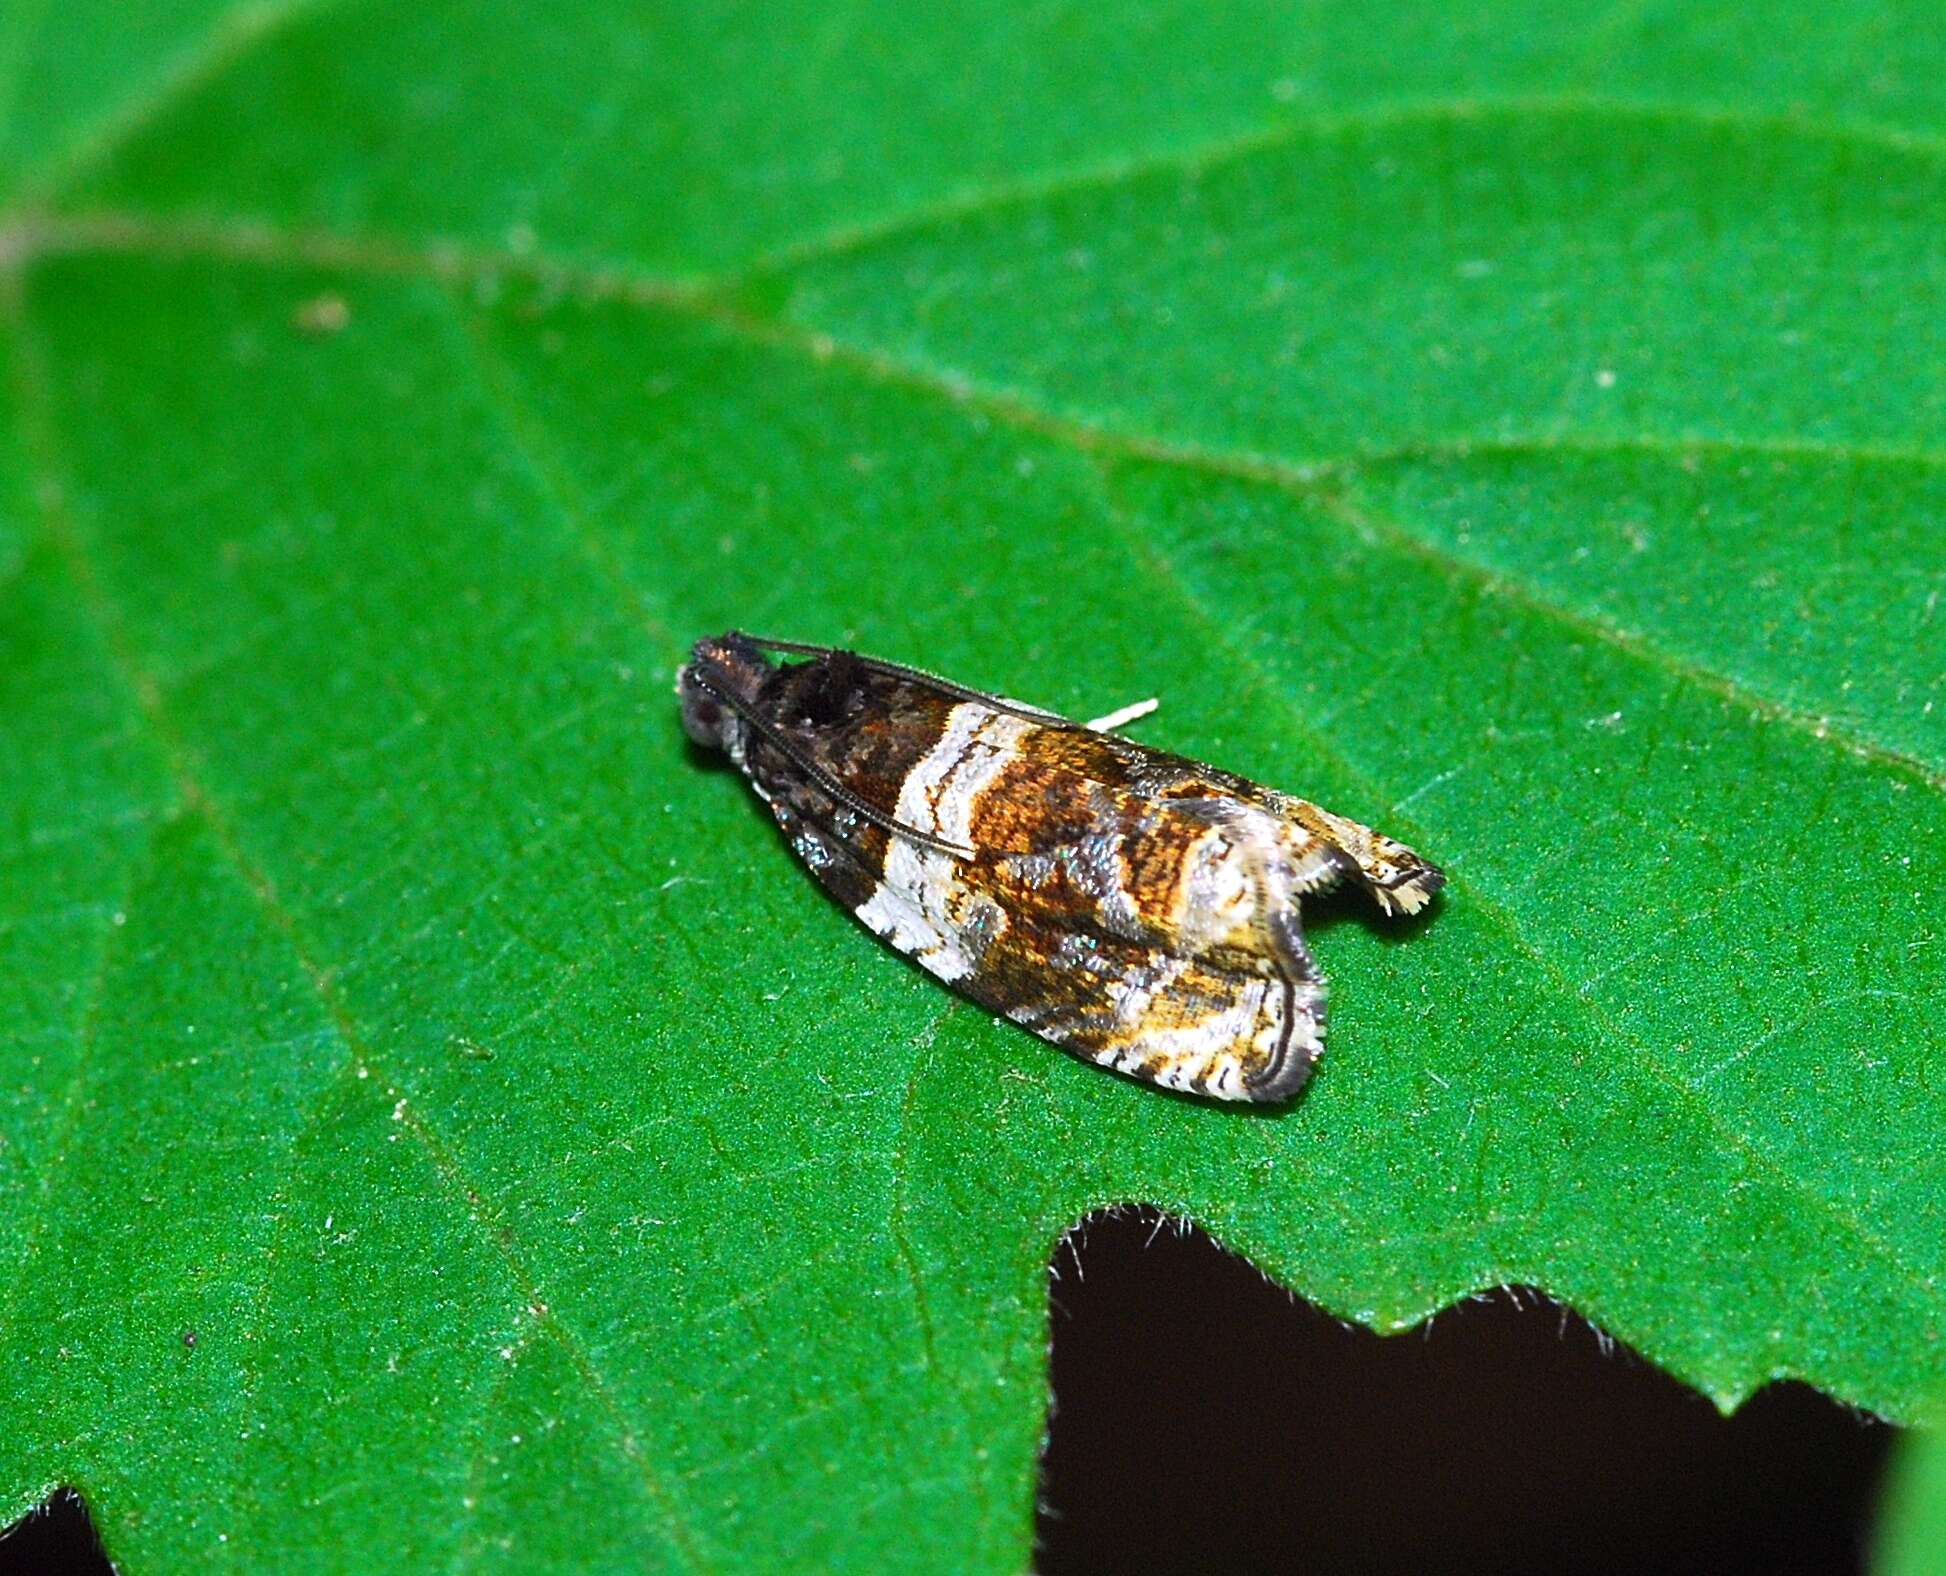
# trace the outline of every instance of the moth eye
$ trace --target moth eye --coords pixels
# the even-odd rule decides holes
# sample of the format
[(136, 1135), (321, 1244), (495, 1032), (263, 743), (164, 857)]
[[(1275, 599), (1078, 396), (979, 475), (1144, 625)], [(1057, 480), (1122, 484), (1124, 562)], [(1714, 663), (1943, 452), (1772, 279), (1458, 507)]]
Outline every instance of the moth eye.
[(725, 709), (715, 697), (686, 677), (679, 691), (681, 719), (686, 733), (697, 744), (711, 748), (722, 748), (724, 743), (723, 730)]

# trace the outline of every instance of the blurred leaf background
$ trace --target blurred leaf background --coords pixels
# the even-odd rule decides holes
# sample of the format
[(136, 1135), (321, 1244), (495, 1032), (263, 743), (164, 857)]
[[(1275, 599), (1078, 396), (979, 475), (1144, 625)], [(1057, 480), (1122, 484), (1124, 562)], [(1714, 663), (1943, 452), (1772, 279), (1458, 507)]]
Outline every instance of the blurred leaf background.
[[(1018, 1568), (1029, 1559), (1051, 1244), (1088, 1208), (1139, 1199), (1191, 1217), (1308, 1298), (1385, 1329), (1506, 1280), (1542, 1285), (1726, 1406), (1785, 1374), (1900, 1420), (1938, 1393), (1946, 1235), (1939, 887), (1946, 868), (1945, 382), (1946, 50), (1930, 8), (1693, 5), (552, 6), (83, 2), (0, 17), (0, 257), (6, 268), (0, 476), (0, 1258), (6, 1515), (77, 1483), (125, 1569), (339, 1569), (375, 1524), (405, 1561), (469, 1568)], [(1143, 732), (1404, 835), (1454, 874), (1442, 912), (1409, 935), (1333, 908), (1317, 918), (1336, 1014), (1325, 1070), (1295, 1108), (1265, 1115), (1170, 1100), (1084, 1067), (940, 992), (820, 899), (735, 780), (685, 750), (667, 680), (688, 640), (733, 625), (859, 646), (1083, 714), (1159, 692)]]

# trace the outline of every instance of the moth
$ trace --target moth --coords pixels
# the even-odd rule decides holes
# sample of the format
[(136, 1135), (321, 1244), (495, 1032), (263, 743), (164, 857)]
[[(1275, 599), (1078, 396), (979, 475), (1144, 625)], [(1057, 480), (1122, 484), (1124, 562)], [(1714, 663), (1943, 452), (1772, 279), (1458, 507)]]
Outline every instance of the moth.
[(732, 633), (697, 642), (676, 680), (683, 723), (693, 741), (727, 755), (770, 809), (790, 844), (820, 884), (877, 936), (974, 1000), (1079, 1057), (1166, 1088), (1232, 1101), (1284, 1101), (1302, 1088), (1323, 1048), (1327, 987), (1303, 935), (1300, 900), (1349, 880), (1390, 916), (1419, 913), (1445, 883), (1442, 872), (1403, 844), (1308, 801), (1023, 703), (851, 651)]

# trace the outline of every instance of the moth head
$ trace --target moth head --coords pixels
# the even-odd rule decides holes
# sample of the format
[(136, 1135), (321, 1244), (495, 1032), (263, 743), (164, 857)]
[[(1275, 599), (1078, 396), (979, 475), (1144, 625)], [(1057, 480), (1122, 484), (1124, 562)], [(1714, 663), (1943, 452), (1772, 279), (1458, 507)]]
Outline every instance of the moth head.
[(754, 706), (771, 666), (760, 650), (742, 634), (734, 632), (696, 642), (689, 660), (678, 672), (676, 687), (683, 725), (689, 737), (699, 745), (735, 754), (741, 740), (743, 724), (736, 705)]

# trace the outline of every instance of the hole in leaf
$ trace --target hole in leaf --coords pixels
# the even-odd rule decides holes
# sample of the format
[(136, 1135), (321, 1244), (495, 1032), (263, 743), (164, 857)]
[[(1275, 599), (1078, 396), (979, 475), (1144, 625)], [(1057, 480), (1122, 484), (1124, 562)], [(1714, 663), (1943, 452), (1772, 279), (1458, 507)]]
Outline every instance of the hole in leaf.
[(114, 1576), (114, 1569), (104, 1553), (81, 1497), (72, 1489), (60, 1488), (13, 1526), (0, 1533), (0, 1576)]
[(1045, 1576), (1097, 1571), (1328, 1570), (1429, 1573), (1844, 1572), (1862, 1570), (1866, 1533), (1894, 1430), (1793, 1383), (1769, 1387), (1731, 1417), (1555, 1302), (1520, 1288), (1458, 1305), (1411, 1334), (1381, 1339), (1295, 1300), (1202, 1234), (1143, 1209), (1094, 1215), (1056, 1251), (1051, 1285), (1053, 1410), (1042, 1478), (1037, 1569)]

